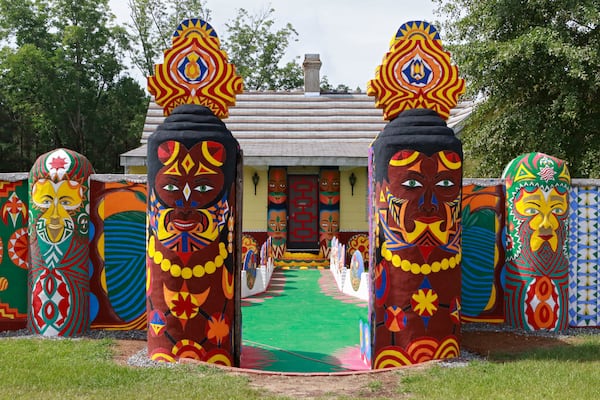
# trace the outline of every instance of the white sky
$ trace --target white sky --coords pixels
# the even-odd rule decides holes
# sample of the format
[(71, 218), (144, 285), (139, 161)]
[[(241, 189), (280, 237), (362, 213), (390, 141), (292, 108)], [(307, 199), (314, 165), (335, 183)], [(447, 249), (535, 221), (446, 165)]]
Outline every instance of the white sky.
[[(364, 91), (368, 81), (374, 77), (376, 67), (380, 64), (392, 38), (401, 24), (413, 20), (423, 20), (434, 23), (433, 10), (434, 6), (431, 0), (208, 0), (204, 3), (212, 12), (210, 23), (220, 36), (225, 36), (226, 30), (225, 23), (237, 16), (237, 8), (244, 8), (252, 14), (264, 9), (270, 5), (274, 10), (275, 30), (282, 27), (289, 21), (299, 34), (297, 42), (292, 42), (283, 61), (289, 61), (298, 56), (301, 64), (306, 53), (318, 53), (323, 64), (320, 73), (321, 77), (326, 76), (331, 85), (346, 84), (353, 90), (358, 86)], [(126, 0), (110, 0), (110, 5), (120, 23), (129, 22), (129, 9)], [(130, 73), (145, 85), (145, 81), (132, 68)]]

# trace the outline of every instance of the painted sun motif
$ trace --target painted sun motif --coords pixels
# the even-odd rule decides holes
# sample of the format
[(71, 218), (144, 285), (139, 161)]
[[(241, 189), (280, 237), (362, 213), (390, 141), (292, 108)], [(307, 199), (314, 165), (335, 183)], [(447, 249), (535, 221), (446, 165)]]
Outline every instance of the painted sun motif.
[(408, 109), (423, 108), (434, 110), (444, 119), (448, 118), (451, 109), (456, 106), (459, 96), (465, 92), (465, 80), (459, 77), (457, 67), (451, 64), (450, 54), (444, 50), (436, 30), (433, 26), (425, 22), (417, 21), (411, 21), (401, 26), (391, 43), (390, 49), (383, 61), (376, 71), (376, 77), (368, 82), (367, 95), (376, 97), (376, 107), (384, 109), (384, 120), (392, 120), (403, 111)]
[(424, 288), (419, 290), (411, 296), (411, 304), (413, 309), (419, 316), (424, 317), (430, 317), (435, 314), (438, 309), (439, 303), (439, 299), (438, 294), (433, 290), (428, 288)]
[(220, 48), (220, 42), (216, 33), (210, 24), (200, 19), (186, 19), (179, 25), (172, 37), (172, 47), (164, 52), (164, 63), (155, 65), (154, 74), (148, 78), (148, 91), (155, 96), (155, 102), (163, 108), (165, 115), (170, 115), (173, 109), (182, 104), (196, 104), (206, 106), (218, 117), (222, 119), (228, 117), (228, 107), (235, 104), (235, 95), (243, 91), (243, 85), (242, 78), (236, 73), (234, 65), (228, 62), (226, 53)]

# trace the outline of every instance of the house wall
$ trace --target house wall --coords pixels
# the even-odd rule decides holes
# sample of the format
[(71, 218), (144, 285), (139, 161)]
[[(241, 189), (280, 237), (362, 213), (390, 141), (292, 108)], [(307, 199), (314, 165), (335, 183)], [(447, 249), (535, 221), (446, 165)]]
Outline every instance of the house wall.
[[(242, 228), (244, 232), (262, 232), (266, 231), (267, 205), (268, 175), (267, 170), (259, 170), (252, 167), (244, 167), (243, 178), (243, 211)], [(259, 175), (259, 181), (256, 187), (256, 195), (254, 194), (255, 190), (252, 178), (255, 172)]]
[[(144, 177), (91, 175), (90, 213), (94, 225), (90, 242), (92, 275), (90, 284), (97, 299), (92, 305), (92, 329), (139, 329), (145, 326), (145, 227), (146, 186)], [(569, 272), (569, 325), (574, 326), (600, 326), (600, 231), (597, 226), (600, 213), (600, 180), (574, 180), (570, 195)], [(17, 329), (25, 326), (27, 301), (27, 255), (28, 249), (26, 216), (28, 203), (27, 174), (0, 174), (0, 330)], [(501, 233), (500, 220), (502, 191), (496, 187), (479, 193), (470, 186), (463, 192), (469, 194), (470, 211), (464, 214), (472, 233), (463, 236), (464, 260), (476, 256), (470, 266), (472, 273), (468, 285), (481, 290), (485, 281), (488, 288), (498, 283), (498, 237)], [(341, 171), (341, 196), (342, 230), (339, 241), (346, 243), (349, 230), (366, 232), (366, 220), (366, 171), (358, 169)], [(260, 246), (266, 239), (265, 231), (267, 186), (266, 170), (257, 170), (260, 177), (256, 197), (251, 177), (255, 171), (248, 167), (244, 172), (244, 233), (256, 229), (253, 234)], [(499, 306), (492, 294), (499, 295), (497, 288), (471, 297), (471, 322), (500, 322)], [(357, 176), (354, 197), (346, 186), (352, 171)], [(494, 254), (481, 254), (481, 248), (493, 249)], [(498, 185), (497, 181), (490, 183), (476, 183), (482, 187)], [(141, 305), (134, 300), (128, 306), (122, 302), (140, 298)], [(483, 242), (483, 237), (495, 243)], [(125, 245), (125, 250), (114, 247)], [(488, 196), (478, 199), (472, 196)]]
[[(368, 193), (367, 190), (368, 183), (366, 166), (347, 170), (342, 170), (340, 176), (340, 232), (366, 232), (368, 229), (367, 204)], [(353, 172), (356, 177), (356, 184), (352, 195), (352, 189), (349, 183), (349, 177)]]

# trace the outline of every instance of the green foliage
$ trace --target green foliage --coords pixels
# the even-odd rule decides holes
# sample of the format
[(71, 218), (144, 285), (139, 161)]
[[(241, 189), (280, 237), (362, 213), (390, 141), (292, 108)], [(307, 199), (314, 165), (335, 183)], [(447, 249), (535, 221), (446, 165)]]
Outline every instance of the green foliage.
[(303, 87), (303, 72), (297, 58), (282, 65), (283, 56), (291, 41), (295, 41), (298, 34), (291, 24), (287, 23), (284, 27), (274, 31), (275, 22), (273, 18), (274, 9), (270, 8), (252, 15), (243, 8), (238, 10), (236, 18), (226, 24), (228, 37), (223, 41), (223, 46), (228, 53), (230, 61), (235, 64), (238, 72), (243, 78), (246, 90), (262, 90), (293, 89)]
[(92, 163), (97, 172), (115, 172), (119, 170), (118, 154), (125, 152), (139, 142), (147, 101), (143, 88), (123, 74), (122, 54), (129, 44), (123, 28), (112, 25), (113, 17), (109, 10), (107, 0), (50, 0), (24, 1), (0, 0), (0, 35), (7, 45), (0, 51), (0, 119), (3, 123), (0, 129), (1, 148), (3, 155), (0, 165), (2, 171), (27, 171), (40, 154), (58, 147), (65, 147), (84, 154)]
[(482, 96), (485, 100), (468, 120), (461, 134), (464, 142), (466, 156), (479, 161), (475, 173), (481, 176), (499, 176), (507, 162), (522, 153), (539, 151), (567, 160), (572, 175), (576, 177), (600, 177), (600, 104), (597, 100), (600, 94), (600, 2), (596, 0), (533, 0), (529, 1), (509, 0), (436, 0), (439, 14), (446, 17), (444, 40), (467, 83), (471, 95)]

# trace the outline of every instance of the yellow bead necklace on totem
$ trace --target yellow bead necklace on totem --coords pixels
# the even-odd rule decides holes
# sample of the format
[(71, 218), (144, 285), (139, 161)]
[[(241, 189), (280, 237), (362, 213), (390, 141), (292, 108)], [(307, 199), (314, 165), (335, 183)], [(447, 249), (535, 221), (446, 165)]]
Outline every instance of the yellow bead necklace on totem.
[(461, 253), (459, 252), (454, 256), (449, 258), (445, 258), (439, 261), (435, 261), (430, 264), (418, 264), (405, 259), (401, 259), (399, 255), (394, 253), (387, 248), (387, 242), (384, 242), (381, 249), (381, 253), (384, 259), (391, 262), (394, 267), (403, 269), (403, 271), (412, 273), (416, 275), (419, 274), (427, 275), (431, 273), (436, 273), (442, 270), (452, 269), (459, 265), (461, 260)]
[(175, 279), (180, 277), (186, 280), (193, 278), (200, 278), (206, 274), (213, 274), (218, 268), (222, 267), (229, 253), (226, 244), (221, 242), (219, 244), (219, 254), (214, 259), (210, 260), (203, 264), (199, 264), (192, 267), (182, 267), (179, 265), (171, 262), (171, 260), (164, 258), (163, 253), (155, 248), (155, 240), (154, 236), (150, 236), (148, 243), (148, 256), (153, 260), (155, 264), (159, 265), (162, 271), (170, 273)]

